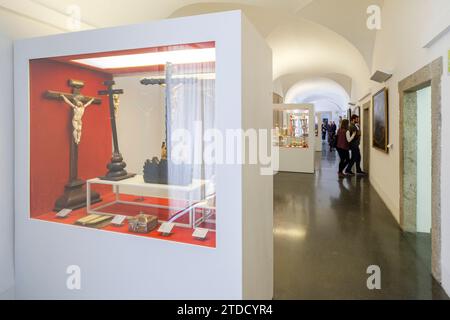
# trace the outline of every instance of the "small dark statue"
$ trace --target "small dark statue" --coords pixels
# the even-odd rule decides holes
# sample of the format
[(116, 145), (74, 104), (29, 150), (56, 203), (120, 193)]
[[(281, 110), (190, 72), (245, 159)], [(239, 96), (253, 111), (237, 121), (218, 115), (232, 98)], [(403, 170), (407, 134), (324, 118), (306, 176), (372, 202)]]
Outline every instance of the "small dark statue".
[(188, 165), (182, 165), (175, 164), (171, 162), (170, 167), (179, 174), (173, 174), (170, 178), (170, 183), (169, 180), (169, 162), (167, 159), (167, 151), (166, 144), (163, 142), (161, 150), (161, 161), (156, 156), (151, 160), (146, 160), (144, 167), (144, 180), (146, 183), (159, 184), (184, 185), (183, 186), (189, 185), (192, 181), (192, 174), (190, 171), (192, 168)]
[(152, 160), (146, 160), (144, 167), (144, 180), (146, 183), (161, 184), (168, 184), (168, 171), (167, 160), (163, 159), (161, 161), (155, 156)]

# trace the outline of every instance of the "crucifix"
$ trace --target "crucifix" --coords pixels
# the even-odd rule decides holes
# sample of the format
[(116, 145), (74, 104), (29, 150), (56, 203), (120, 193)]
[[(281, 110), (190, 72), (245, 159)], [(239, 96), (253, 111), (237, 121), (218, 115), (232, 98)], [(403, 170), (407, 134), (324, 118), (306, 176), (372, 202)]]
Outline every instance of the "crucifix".
[[(67, 82), (72, 89), (72, 93), (66, 93), (51, 91), (46, 91), (44, 95), (46, 98), (61, 101), (70, 106), (72, 111), (70, 115), (72, 125), (69, 166), (69, 182), (66, 184), (64, 194), (57, 199), (54, 207), (54, 211), (58, 212), (64, 209), (70, 209), (75, 210), (85, 207), (87, 202), (87, 197), (86, 192), (82, 189), (86, 182), (78, 178), (78, 147), (81, 141), (82, 131), (82, 119), (87, 108), (92, 104), (97, 105), (101, 104), (101, 99), (91, 97), (87, 97), (81, 94), (81, 90), (84, 86), (84, 81), (70, 80)], [(91, 203), (96, 203), (101, 201), (100, 195), (95, 192), (91, 192)]]
[(119, 147), (117, 130), (116, 121), (116, 116), (118, 115), (119, 107), (119, 96), (125, 92), (121, 89), (112, 89), (115, 83), (112, 79), (104, 82), (104, 85), (109, 89), (97, 92), (100, 95), (104, 95), (109, 96), (110, 112), (110, 118), (112, 131), (113, 143), (114, 148), (112, 156), (111, 161), (107, 166), (108, 172), (106, 176), (99, 178), (103, 180), (114, 181), (119, 181), (127, 179), (136, 176), (136, 174), (128, 173), (125, 169), (126, 165), (120, 152)]
[[(165, 87), (165, 141), (162, 146), (161, 151), (161, 160), (159, 164), (154, 162), (152, 166), (149, 160), (144, 167), (144, 180), (146, 176), (145, 174), (148, 172), (148, 181), (154, 181), (153, 167), (158, 166), (159, 173), (159, 177), (165, 177), (158, 180), (160, 184), (187, 185), (192, 183), (193, 175), (193, 164), (187, 164), (175, 165), (172, 159), (172, 138), (175, 127), (172, 117), (176, 116), (177, 105), (174, 101), (176, 96), (176, 91), (184, 86), (198, 86), (203, 84), (197, 77), (184, 76), (181, 78), (175, 78), (173, 75), (174, 67), (172, 63), (168, 62), (165, 68), (165, 78), (144, 78), (139, 82), (143, 85), (156, 85)], [(204, 125), (204, 107), (201, 105), (199, 117)], [(177, 106), (187, 108), (189, 102), (183, 99)], [(205, 175), (205, 167), (202, 163), (201, 168), (201, 174), (202, 180)], [(198, 146), (201, 154), (203, 154), (203, 144)], [(204, 132), (204, 126), (201, 131)]]

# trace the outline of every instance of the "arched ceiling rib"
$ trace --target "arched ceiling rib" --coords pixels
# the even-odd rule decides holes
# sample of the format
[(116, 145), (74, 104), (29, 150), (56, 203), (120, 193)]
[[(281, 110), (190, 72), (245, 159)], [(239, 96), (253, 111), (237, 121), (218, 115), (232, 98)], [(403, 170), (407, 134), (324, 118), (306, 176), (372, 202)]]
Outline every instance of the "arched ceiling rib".
[(285, 97), (287, 92), (292, 86), (301, 81), (308, 80), (315, 78), (324, 78), (332, 80), (341, 85), (350, 97), (352, 94), (352, 78), (348, 76), (343, 74), (331, 73), (317, 74), (299, 73), (290, 74), (284, 75), (276, 79), (275, 82), (279, 88), (275, 91), (282, 96)]
[(347, 109), (349, 101), (349, 96), (344, 88), (336, 82), (332, 80), (323, 78), (316, 78), (314, 79), (304, 80), (297, 83), (290, 88), (285, 97), (285, 102), (297, 104), (300, 103), (311, 103), (315, 105), (315, 110), (318, 112), (323, 112), (330, 111), (343, 113)]

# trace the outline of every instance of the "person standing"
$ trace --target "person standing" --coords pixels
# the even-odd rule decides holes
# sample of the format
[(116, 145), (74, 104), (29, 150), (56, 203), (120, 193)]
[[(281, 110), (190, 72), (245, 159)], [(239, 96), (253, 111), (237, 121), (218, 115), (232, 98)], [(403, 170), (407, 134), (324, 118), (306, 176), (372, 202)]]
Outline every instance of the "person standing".
[(321, 127), (322, 133), (322, 141), (325, 141), (326, 139), (327, 128), (327, 124), (326, 123), (322, 123), (322, 129)]
[(361, 169), (361, 154), (360, 150), (361, 132), (359, 124), (360, 117), (354, 114), (351, 118), (351, 123), (349, 128), (350, 134), (355, 134), (355, 138), (351, 141), (349, 145), (351, 154), (351, 158), (346, 170), (346, 174), (350, 175), (354, 175), (353, 171), (353, 166), (357, 165), (356, 166), (356, 174), (363, 176), (367, 174)]
[(333, 120), (332, 123), (332, 129), (333, 135), (336, 135), (337, 127), (335, 122)]
[(343, 178), (346, 176), (344, 170), (348, 165), (350, 161), (350, 157), (349, 152), (350, 148), (350, 144), (356, 136), (356, 133), (350, 134), (349, 127), (349, 120), (345, 119), (341, 122), (340, 130), (338, 130), (337, 137), (337, 150), (340, 158), (339, 169), (339, 173), (338, 171), (339, 178)]
[(328, 132), (328, 139), (329, 151), (332, 152), (332, 148), (334, 136), (333, 129), (332, 121), (331, 120), (328, 124), (327, 130)]
[(329, 140), (330, 152), (332, 152), (336, 145), (336, 132), (337, 128), (335, 122), (333, 121), (330, 122), (329, 133)]

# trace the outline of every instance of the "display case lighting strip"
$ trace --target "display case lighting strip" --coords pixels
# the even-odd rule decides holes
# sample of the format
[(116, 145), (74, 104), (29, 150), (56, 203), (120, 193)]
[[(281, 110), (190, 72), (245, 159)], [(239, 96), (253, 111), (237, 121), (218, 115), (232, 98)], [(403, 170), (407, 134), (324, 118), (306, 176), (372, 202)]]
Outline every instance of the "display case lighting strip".
[(142, 67), (164, 65), (168, 62), (175, 64), (185, 64), (216, 62), (216, 55), (215, 48), (207, 48), (205, 49), (199, 49), (179, 50), (136, 54), (132, 54), (113, 56), (97, 57), (93, 58), (79, 59), (71, 60), (73, 62), (101, 69), (116, 69)]

